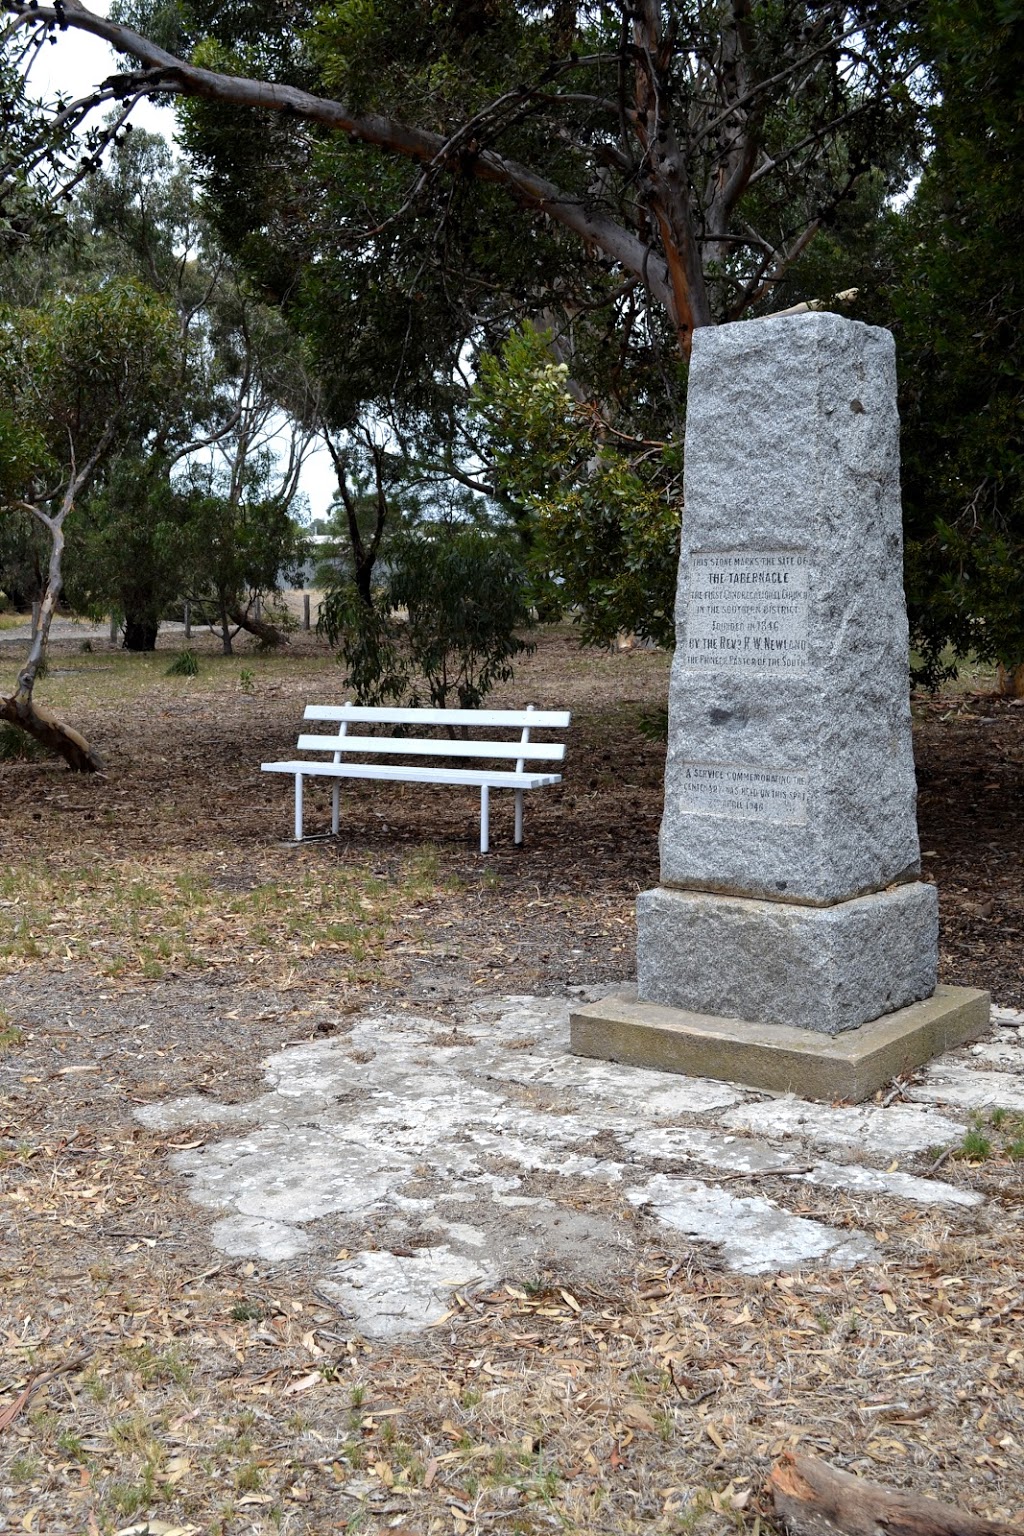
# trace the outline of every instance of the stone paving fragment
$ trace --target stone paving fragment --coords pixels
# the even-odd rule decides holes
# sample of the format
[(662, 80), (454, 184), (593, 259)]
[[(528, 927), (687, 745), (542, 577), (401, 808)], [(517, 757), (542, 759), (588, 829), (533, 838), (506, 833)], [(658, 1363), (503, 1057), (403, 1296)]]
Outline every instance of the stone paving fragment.
[(961, 1124), (936, 1112), (896, 1105), (886, 1108), (870, 1106), (830, 1106), (807, 1102), (790, 1094), (775, 1099), (730, 1110), (721, 1118), (724, 1125), (753, 1134), (769, 1136), (793, 1136), (832, 1148), (841, 1148), (887, 1158), (927, 1151), (931, 1147), (959, 1141), (964, 1130)]
[[(454, 1004), (445, 1020), (392, 1010), (357, 1018), (350, 1033), (281, 1050), (264, 1063), (269, 1090), (243, 1105), (219, 1104), (199, 1095), (138, 1108), (137, 1117), (152, 1129), (175, 1131), (190, 1125), (223, 1126), (228, 1135), (177, 1151), (170, 1161), (198, 1203), (216, 1213), (210, 1239), (221, 1252), (279, 1263), (300, 1258), (313, 1267), (316, 1286), (364, 1334), (400, 1335), (431, 1325), (445, 1314), (452, 1290), (548, 1273), (594, 1280), (627, 1271), (637, 1241), (630, 1206), (663, 1230), (667, 1247), (684, 1240), (748, 1275), (806, 1264), (848, 1266), (879, 1256), (869, 1235), (789, 1210), (796, 1185), (955, 1208), (983, 1204), (978, 1194), (892, 1166), (904, 1158), (960, 1144), (975, 1101), (990, 1102), (996, 1079), (1005, 1108), (1024, 1098), (1017, 1023), (1003, 1016), (989, 1041), (941, 1059), (904, 1090), (916, 1103), (831, 1106), (568, 1055), (568, 1000), (516, 996)], [(764, 1194), (742, 1193), (739, 1180), (764, 1177)]]
[(840, 1234), (819, 1222), (793, 1215), (764, 1198), (736, 1196), (697, 1181), (658, 1174), (640, 1189), (630, 1191), (629, 1198), (636, 1205), (649, 1205), (662, 1221), (698, 1241), (715, 1243), (728, 1266), (741, 1273), (758, 1274), (821, 1262), (844, 1268), (878, 1257), (876, 1245), (862, 1234)]
[(941, 1060), (930, 1065), (925, 1074), (925, 1083), (908, 1089), (907, 1096), (915, 1101), (982, 1111), (1000, 1108), (1019, 1112), (1024, 1110), (1024, 1076), (1007, 1071), (978, 1070), (963, 1062)]
[(817, 1159), (809, 1166), (797, 1149), (779, 1150), (756, 1140), (712, 1133), (703, 1128), (675, 1127), (639, 1132), (629, 1140), (630, 1148), (640, 1154), (667, 1159), (689, 1159), (735, 1173), (776, 1173), (819, 1186), (890, 1195), (926, 1205), (952, 1205), (969, 1206), (983, 1203), (983, 1197), (972, 1191), (963, 1190), (939, 1180), (918, 1177), (894, 1170), (875, 1170), (852, 1163), (839, 1164)]

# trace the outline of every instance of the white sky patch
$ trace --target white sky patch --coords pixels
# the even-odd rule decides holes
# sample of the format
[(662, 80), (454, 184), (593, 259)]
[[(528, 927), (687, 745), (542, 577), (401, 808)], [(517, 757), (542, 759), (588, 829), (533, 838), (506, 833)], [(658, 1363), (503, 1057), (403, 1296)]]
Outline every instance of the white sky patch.
[[(59, 92), (76, 100), (87, 95), (111, 74), (117, 73), (122, 66), (117, 55), (106, 43), (84, 32), (71, 28), (57, 35), (56, 46), (45, 45), (38, 53), (29, 77), (32, 95), (42, 101), (51, 101)], [(170, 139), (174, 132), (174, 116), (172, 107), (161, 107), (150, 101), (143, 101), (135, 108), (131, 120), (139, 126)], [(110, 0), (97, 0), (87, 8), (100, 17), (109, 15)]]

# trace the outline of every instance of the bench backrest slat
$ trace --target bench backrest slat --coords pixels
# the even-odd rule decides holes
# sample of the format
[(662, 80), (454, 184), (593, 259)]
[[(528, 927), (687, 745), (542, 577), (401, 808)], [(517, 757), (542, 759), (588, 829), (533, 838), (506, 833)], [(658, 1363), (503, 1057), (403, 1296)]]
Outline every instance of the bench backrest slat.
[(442, 738), (432, 739), (397, 737), (363, 737), (344, 733), (337, 735), (299, 734), (297, 750), (333, 753), (335, 761), (341, 761), (341, 753), (393, 754), (412, 756), (429, 756), (559, 761), (565, 759), (565, 744), (552, 742), (488, 741)]
[(519, 710), (475, 710), (420, 708), (396, 708), (344, 705), (308, 705), (304, 711), (307, 720), (366, 723), (447, 726), (485, 727), (567, 729), (572, 716), (569, 711)]

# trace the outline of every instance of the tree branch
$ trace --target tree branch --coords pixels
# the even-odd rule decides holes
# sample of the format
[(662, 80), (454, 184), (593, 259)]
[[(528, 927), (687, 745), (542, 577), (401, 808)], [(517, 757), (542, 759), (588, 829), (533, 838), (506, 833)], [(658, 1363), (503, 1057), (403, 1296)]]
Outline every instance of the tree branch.
[[(112, 76), (105, 84), (116, 94), (128, 96), (144, 88), (147, 94), (177, 94), (224, 104), (294, 115), (401, 156), (430, 165), (439, 158), (447, 171), (503, 187), (517, 202), (569, 230), (642, 279), (654, 297), (673, 315), (676, 306), (667, 262), (621, 224), (521, 164), (486, 149), (471, 153), (448, 150), (449, 141), (441, 135), (375, 114), (360, 114), (341, 103), (293, 87), (210, 71), (187, 63), (129, 28), (88, 11), (78, 0), (65, 0), (61, 7), (40, 6), (31, 13), (37, 20), (84, 31), (144, 64), (145, 74)], [(4, 0), (4, 9), (17, 13), (19, 0)]]

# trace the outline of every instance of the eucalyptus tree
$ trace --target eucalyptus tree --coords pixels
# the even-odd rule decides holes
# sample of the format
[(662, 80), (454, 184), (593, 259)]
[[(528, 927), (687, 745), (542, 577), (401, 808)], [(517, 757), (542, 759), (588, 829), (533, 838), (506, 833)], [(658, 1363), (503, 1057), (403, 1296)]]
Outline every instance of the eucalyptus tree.
[[(184, 598), (205, 606), (227, 649), (239, 627), (271, 642), (281, 635), (255, 612), (258, 600), (277, 587), (279, 572), (293, 559), (296, 534), (287, 515), (310, 432), (287, 413), (305, 411), (309, 390), (297, 342), (275, 312), (255, 299), (215, 239), (186, 168), (158, 135), (138, 132), (122, 135), (104, 167), (81, 187), (73, 209), (77, 271), (104, 277), (128, 273), (164, 297), (176, 316), (180, 337), (177, 371), (153, 432), (121, 455), (79, 510), (69, 572), (69, 592), (78, 603), (95, 610), (121, 613), (126, 649), (153, 649), (161, 616)], [(271, 490), (276, 446), (282, 449), (282, 470)], [(222, 511), (215, 535), (210, 524), (215, 505)], [(256, 542), (264, 551), (254, 565)]]
[(95, 771), (100, 760), (84, 738), (34, 703), (33, 693), (55, 611), (62, 595), (65, 527), (74, 509), (120, 446), (145, 433), (156, 419), (177, 363), (178, 335), (173, 313), (150, 291), (124, 279), (87, 290), (57, 292), (44, 308), (0, 310), (0, 519), (27, 516), (43, 529), (49, 546), (46, 580), (31, 644), (11, 694), (0, 696), (0, 716), (38, 739), (79, 771)]
[[(787, 279), (819, 234), (840, 219), (868, 176), (893, 189), (904, 184), (919, 148), (917, 20), (923, 0), (611, 0), (541, 5), (532, 0), (450, 0), (411, 7), (406, 0), (257, 1), (238, 8), (204, 0), (125, 0), (109, 20), (74, 0), (55, 5), (5, 0), (11, 50), (28, 40), (85, 31), (108, 40), (121, 54), (122, 69), (64, 114), (54, 132), (62, 147), (98, 106), (115, 104), (114, 131), (140, 94), (178, 98), (181, 131), (220, 238), (262, 297), (279, 306), (304, 343), (330, 430), (350, 428), (364, 405), (394, 409), (434, 446), (466, 406), (453, 382), (466, 355), (494, 352), (524, 323), (546, 337), (553, 365), (565, 367), (565, 396), (591, 447), (580, 446), (579, 496), (554, 508), (564, 533), (547, 541), (552, 559), (594, 542), (606, 555), (580, 574), (579, 588), (605, 606), (604, 627), (636, 614), (645, 558), (672, 567), (687, 359), (695, 328), (785, 308)], [(528, 524), (537, 505), (513, 476), (483, 475)], [(490, 469), (500, 468), (502, 441), (483, 444)], [(630, 515), (617, 521), (617, 494), (632, 496)], [(619, 572), (635, 566), (630, 592), (620, 591)], [(588, 477), (586, 464), (598, 457), (608, 473)], [(54, 186), (70, 168), (52, 163)], [(670, 445), (660, 464), (652, 445)]]
[[(174, 5), (125, 2), (110, 20), (71, 0), (52, 5), (6, 0), (8, 54), (42, 38), (88, 32), (117, 48), (126, 65), (80, 104), (65, 107), (54, 129), (62, 146), (95, 106), (118, 102), (110, 133), (140, 94), (186, 98), (186, 121), (214, 203), (266, 276), (295, 284), (297, 245), (328, 259), (362, 237), (387, 299), (387, 256), (398, 254), (403, 313), (392, 320), (413, 339), (434, 321), (433, 295), (415, 274), (462, 284), (498, 279), (500, 294), (536, 300), (536, 290), (583, 289), (610, 304), (622, 288), (635, 295), (685, 356), (695, 327), (766, 309), (788, 268), (870, 168), (900, 169), (915, 120), (913, 5), (904, 0), (786, 0), (770, 5), (748, 0), (623, 0), (589, 5), (469, 0), (411, 7), (403, 0), (309, 6), (301, 0), (226, 8), (209, 0)], [(394, 233), (406, 213), (434, 232), (418, 267)], [(322, 275), (303, 265), (298, 303), (315, 301)], [(238, 108), (259, 113), (259, 125), (240, 133)], [(516, 240), (508, 238), (510, 215), (524, 215)]]

